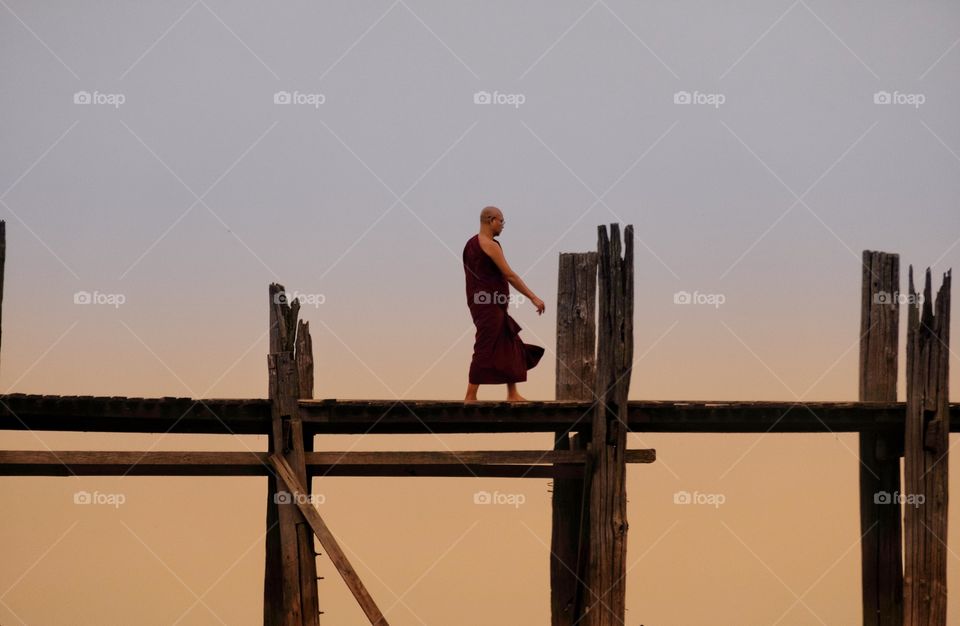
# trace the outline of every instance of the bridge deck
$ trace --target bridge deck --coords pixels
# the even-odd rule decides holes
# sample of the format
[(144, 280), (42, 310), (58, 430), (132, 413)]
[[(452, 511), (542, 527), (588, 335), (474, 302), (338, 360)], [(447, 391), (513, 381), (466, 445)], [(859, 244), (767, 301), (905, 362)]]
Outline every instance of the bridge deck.
[[(263, 399), (227, 399), (153, 398), (0, 394), (0, 430), (77, 431), (154, 433), (267, 434), (270, 429), (270, 401)], [(588, 424), (592, 405), (588, 402), (544, 401), (522, 403), (488, 402), (466, 405), (459, 401), (413, 400), (325, 400), (300, 400), (301, 415), (307, 433), (338, 433), (342, 434), (439, 433), (550, 432)], [(755, 402), (662, 401), (629, 401), (628, 416), (630, 430), (639, 432), (714, 433), (903, 431), (904, 403), (759, 401)], [(951, 431), (960, 431), (960, 403), (951, 403)]]

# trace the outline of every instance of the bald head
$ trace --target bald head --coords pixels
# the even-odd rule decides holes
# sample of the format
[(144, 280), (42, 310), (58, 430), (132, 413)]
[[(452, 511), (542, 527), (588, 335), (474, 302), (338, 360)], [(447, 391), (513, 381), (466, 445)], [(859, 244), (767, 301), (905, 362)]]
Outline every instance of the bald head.
[(503, 214), (500, 209), (495, 206), (486, 206), (481, 210), (480, 217), (480, 232), (491, 238), (499, 235), (503, 229), (504, 221)]
[(486, 206), (481, 210), (480, 219), (480, 223), (485, 223), (489, 222), (491, 218), (497, 217), (498, 218), (502, 217), (502, 213), (498, 207), (492, 206)]

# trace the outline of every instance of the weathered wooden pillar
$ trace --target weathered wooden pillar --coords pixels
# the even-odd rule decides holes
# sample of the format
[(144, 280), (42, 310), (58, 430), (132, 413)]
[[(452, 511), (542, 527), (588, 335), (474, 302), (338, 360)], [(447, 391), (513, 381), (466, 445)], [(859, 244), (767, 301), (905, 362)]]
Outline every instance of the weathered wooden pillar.
[[(266, 558), (264, 593), (264, 626), (318, 626), (319, 620), (316, 567), (313, 534), (289, 490), (278, 490), (276, 476), (272, 473), (268, 479)], [(268, 355), (269, 395), (271, 402), (272, 432), (268, 439), (268, 451), (282, 453), (302, 484), (307, 484), (304, 457), (304, 435), (297, 401), (306, 392), (312, 392), (312, 356), (305, 353), (312, 348), (307, 323), (298, 323), (299, 301), (288, 302), (283, 286), (275, 283), (269, 286), (270, 308), (270, 351)]]
[[(859, 432), (859, 471), (863, 626), (898, 626), (902, 623), (903, 595), (901, 509), (896, 499), (901, 492), (900, 465), (903, 443), (902, 432), (880, 432), (872, 430)], [(897, 401), (899, 298), (899, 255), (865, 250), (862, 259), (862, 277), (859, 370), (859, 401)]]
[[(557, 348), (555, 400), (593, 400), (596, 371), (595, 343), (596, 327), (595, 313), (596, 297), (597, 252), (560, 254), (557, 304)], [(579, 583), (584, 574), (586, 562), (578, 557), (583, 547), (581, 537), (587, 508), (584, 504), (584, 477), (561, 478), (558, 474), (553, 481), (551, 558), (550, 563), (551, 589), (551, 613), (553, 626), (571, 626), (577, 621), (576, 602)], [(585, 449), (585, 439), (580, 433), (555, 432), (554, 450), (568, 450)], [(590, 417), (588, 413), (578, 431), (589, 431)]]
[(598, 260), (599, 280), (598, 341), (596, 387), (597, 404), (592, 417), (591, 438), (588, 455), (590, 459), (589, 512), (589, 565), (587, 572), (582, 625), (587, 626), (607, 626), (622, 625), (625, 620), (626, 545), (628, 525), (626, 517), (625, 453), (627, 428), (627, 402), (633, 354), (633, 227), (627, 224), (624, 231), (624, 257), (620, 257), (621, 245), (618, 224), (611, 224), (609, 239), (605, 227), (598, 227)]
[(5, 266), (6, 239), (5, 232), (5, 221), (0, 219), (0, 337), (2, 337), (2, 306)]
[(930, 269), (926, 271), (922, 305), (914, 290), (912, 265), (909, 272), (909, 292), (914, 301), (909, 307), (907, 335), (907, 392), (904, 449), (904, 475), (906, 503), (904, 518), (905, 543), (904, 626), (942, 626), (946, 624), (947, 598), (946, 574), (947, 556), (949, 414), (948, 397), (950, 300), (951, 271), (946, 272), (934, 303), (932, 299)]

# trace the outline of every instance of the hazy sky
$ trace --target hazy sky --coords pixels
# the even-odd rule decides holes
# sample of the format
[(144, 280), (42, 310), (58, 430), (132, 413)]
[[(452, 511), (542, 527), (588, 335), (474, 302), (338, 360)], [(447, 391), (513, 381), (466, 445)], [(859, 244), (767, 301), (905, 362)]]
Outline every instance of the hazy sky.
[[(549, 350), (520, 391), (530, 399), (553, 399), (557, 253), (595, 249), (597, 224), (634, 224), (636, 239), (635, 399), (856, 400), (861, 250), (900, 252), (903, 290), (911, 262), (917, 278), (960, 265), (960, 7), (951, 2), (467, 2), (283, 2), (70, 3), (0, 0), (0, 217), (8, 222), (1, 389), (6, 392), (147, 396), (266, 397), (267, 285), (274, 280), (311, 299), (301, 314), (313, 328), (317, 397), (462, 399), (474, 332), (465, 300), (460, 253), (484, 205), (500, 206), (508, 222), (500, 238), (508, 260), (548, 307), (538, 318), (529, 302), (512, 311), (526, 340)], [(856, 435), (818, 435), (631, 435), (630, 446), (657, 448), (657, 463), (629, 468), (628, 624), (852, 624), (860, 621)], [(2, 478), (0, 624), (258, 624), (261, 620), (265, 480), (250, 478)], [(335, 478), (315, 481), (322, 512), (392, 624), (542, 624), (549, 616), (550, 485), (544, 480)], [(264, 438), (1, 433), (5, 449), (265, 449)], [(317, 449), (547, 449), (549, 435), (318, 438)], [(362, 615), (327, 559), (320, 557), (320, 596), (327, 624), (362, 624)], [(474, 505), (479, 489), (525, 496), (519, 507)], [(958, 511), (951, 509), (949, 580), (960, 577)], [(73, 504), (78, 490), (125, 496), (120, 507)], [(723, 494), (723, 506), (674, 505), (675, 492)], [(721, 304), (674, 304), (682, 290)], [(960, 593), (952, 593), (949, 620), (960, 620)], [(480, 399), (501, 399), (505, 389), (483, 387)], [(950, 384), (960, 383), (955, 347)]]

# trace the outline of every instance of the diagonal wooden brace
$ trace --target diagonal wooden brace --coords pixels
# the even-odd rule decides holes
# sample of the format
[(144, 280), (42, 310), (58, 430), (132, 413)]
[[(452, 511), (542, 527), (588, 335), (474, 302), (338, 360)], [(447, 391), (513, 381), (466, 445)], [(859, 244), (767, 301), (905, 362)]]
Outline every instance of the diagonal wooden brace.
[(291, 494), (293, 500), (320, 541), (331, 561), (358, 602), (371, 624), (379, 626), (388, 626), (388, 623), (368, 592), (351, 564), (317, 510), (310, 502), (305, 488), (295, 476), (293, 470), (284, 458), (275, 452), (269, 458), (278, 475), (286, 485)]

